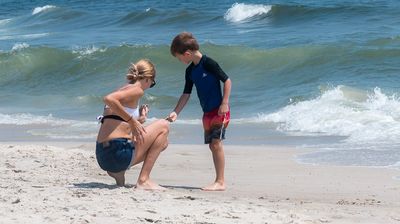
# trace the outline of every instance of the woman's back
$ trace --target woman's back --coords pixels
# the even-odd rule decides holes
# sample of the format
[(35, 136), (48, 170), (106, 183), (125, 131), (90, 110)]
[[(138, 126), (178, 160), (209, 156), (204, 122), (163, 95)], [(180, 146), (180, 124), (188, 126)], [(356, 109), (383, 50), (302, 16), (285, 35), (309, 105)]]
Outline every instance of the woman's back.
[[(126, 122), (114, 112), (112, 110), (108, 105), (105, 105), (101, 122), (102, 123), (98, 133), (97, 142), (103, 142), (108, 141), (115, 138), (126, 138), (131, 139), (131, 130), (130, 125)], [(135, 119), (139, 119), (140, 116), (139, 111), (139, 98), (141, 94), (137, 97), (133, 97), (128, 93), (137, 91), (137, 85), (133, 84), (128, 84), (115, 91), (120, 98), (121, 104), (126, 112)], [(112, 114), (114, 116), (108, 116)]]

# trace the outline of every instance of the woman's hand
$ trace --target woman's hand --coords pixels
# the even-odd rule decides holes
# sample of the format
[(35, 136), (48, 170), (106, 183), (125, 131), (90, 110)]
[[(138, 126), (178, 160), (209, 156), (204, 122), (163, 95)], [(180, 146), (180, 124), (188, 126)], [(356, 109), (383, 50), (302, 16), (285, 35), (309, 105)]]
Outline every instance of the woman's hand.
[(148, 114), (150, 110), (149, 111), (149, 106), (146, 104), (144, 104), (140, 106), (139, 110), (140, 116), (144, 116), (147, 117), (147, 113)]
[(149, 111), (149, 106), (146, 104), (144, 104), (140, 106), (139, 111), (139, 117), (138, 121), (142, 124), (146, 121), (147, 117), (148, 114), (150, 110)]
[(139, 121), (133, 118), (128, 122), (131, 128), (132, 135), (133, 139), (133, 141), (139, 143), (143, 143), (144, 139), (144, 135), (146, 132), (145, 128), (143, 127)]

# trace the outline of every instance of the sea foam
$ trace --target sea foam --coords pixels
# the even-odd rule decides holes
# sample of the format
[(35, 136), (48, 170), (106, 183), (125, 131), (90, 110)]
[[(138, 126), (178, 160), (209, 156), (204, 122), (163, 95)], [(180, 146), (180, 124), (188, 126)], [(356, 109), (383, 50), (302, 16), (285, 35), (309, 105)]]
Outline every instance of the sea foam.
[(14, 44), (14, 45), (11, 50), (13, 52), (18, 51), (23, 49), (31, 47), (30, 46), (30, 45), (26, 43), (18, 43)]
[(395, 143), (399, 141), (400, 137), (400, 100), (395, 95), (391, 96), (385, 95), (379, 88), (375, 88), (373, 92), (369, 92), (343, 86), (338, 86), (322, 93), (319, 97), (289, 105), (274, 113), (259, 115), (258, 121), (279, 123), (278, 129), (284, 132), (294, 132), (311, 133), (319, 135), (347, 136), (346, 141), (355, 143), (366, 142), (390, 142)]
[(28, 133), (34, 136), (44, 136), (49, 138), (58, 139), (86, 139), (95, 138), (98, 127), (98, 121), (85, 121), (64, 119), (55, 117), (50, 114), (46, 116), (34, 115), (29, 113), (11, 114), (0, 114), (0, 124), (23, 126), (27, 127), (27, 133)]
[(18, 114), (0, 114), (0, 124), (24, 125), (35, 125), (44, 124), (52, 126), (69, 125), (73, 124), (74, 122), (75, 121), (69, 120), (61, 119), (53, 117), (54, 116), (50, 114), (46, 116), (35, 115), (28, 113), (20, 113)]
[(108, 49), (106, 48), (99, 48), (95, 46), (90, 46), (88, 47), (75, 47), (75, 48), (72, 52), (81, 56), (86, 56), (91, 55), (97, 52), (101, 52), (102, 53), (106, 51)]
[(232, 22), (242, 22), (251, 18), (258, 16), (265, 15), (270, 11), (272, 7), (269, 5), (254, 4), (234, 3), (227, 11), (224, 16), (225, 20)]

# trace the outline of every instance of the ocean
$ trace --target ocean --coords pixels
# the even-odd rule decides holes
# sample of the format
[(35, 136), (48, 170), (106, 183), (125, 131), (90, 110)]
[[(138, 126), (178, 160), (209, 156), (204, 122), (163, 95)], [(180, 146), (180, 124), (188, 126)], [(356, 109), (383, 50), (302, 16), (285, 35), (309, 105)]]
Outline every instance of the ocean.
[[(123, 84), (129, 63), (146, 57), (155, 63), (157, 70), (157, 86), (146, 92), (142, 102), (150, 105), (150, 120), (166, 117), (174, 107), (183, 89), (185, 66), (169, 54), (169, 45), (175, 35), (183, 31), (191, 31), (199, 41), (202, 53), (214, 58), (230, 77), (233, 85), (230, 101), (232, 119), (227, 134), (226, 144), (277, 144), (318, 149), (313, 153), (302, 155), (296, 160), (306, 163), (386, 167), (400, 168), (400, 0), (335, 0), (217, 1), (85, 1), (81, 0), (23, 1), (0, 0), (0, 119), (1, 141), (28, 141), (48, 139), (58, 141), (94, 141), (99, 127), (96, 118), (102, 111), (102, 97)], [(195, 93), (175, 124), (171, 124), (171, 143), (187, 143), (202, 144), (201, 109)]]

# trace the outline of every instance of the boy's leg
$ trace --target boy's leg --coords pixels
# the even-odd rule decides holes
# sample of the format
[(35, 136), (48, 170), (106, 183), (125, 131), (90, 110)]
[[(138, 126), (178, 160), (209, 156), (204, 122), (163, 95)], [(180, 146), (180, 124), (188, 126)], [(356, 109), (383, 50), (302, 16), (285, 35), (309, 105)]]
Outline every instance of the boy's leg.
[(205, 143), (209, 145), (210, 150), (211, 150), (216, 173), (216, 177), (215, 182), (203, 188), (203, 190), (212, 191), (221, 191), (225, 190), (224, 170), (225, 166), (225, 159), (223, 146), (222, 141), (225, 137), (225, 128), (228, 126), (230, 118), (230, 112), (223, 116), (218, 115), (218, 109), (204, 114), (202, 119), (204, 131)]
[(209, 191), (222, 191), (226, 189), (225, 184), (224, 176), (225, 160), (224, 152), (223, 148), (222, 141), (221, 139), (212, 139), (211, 143), (209, 145), (210, 149), (212, 153), (216, 174), (216, 177), (215, 182), (203, 188), (202, 189), (202, 190)]

